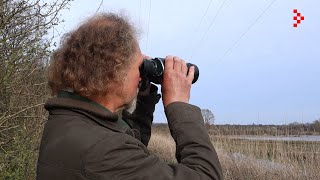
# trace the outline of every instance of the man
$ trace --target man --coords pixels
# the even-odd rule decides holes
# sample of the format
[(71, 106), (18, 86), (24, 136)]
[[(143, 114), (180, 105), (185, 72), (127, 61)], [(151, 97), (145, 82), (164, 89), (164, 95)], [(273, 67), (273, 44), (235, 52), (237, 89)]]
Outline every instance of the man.
[(164, 180), (173, 179), (186, 180), (223, 179), (219, 160), (206, 132), (199, 107), (188, 104), (191, 86), (194, 74), (194, 67), (190, 68), (189, 73), (185, 62), (178, 57), (166, 56), (165, 67), (161, 91), (163, 103), (171, 133), (176, 143), (176, 156), (179, 163), (173, 164), (167, 164), (148, 152), (147, 147), (151, 132), (151, 127), (155, 105), (159, 100), (156, 86), (149, 84), (144, 92), (139, 92), (139, 87), (142, 81), (139, 69), (145, 57), (141, 53), (134, 28), (130, 25), (126, 19), (114, 14), (100, 14), (90, 19), (65, 36), (60, 47), (53, 55), (48, 72), (49, 85), (55, 98), (50, 99), (44, 107), (49, 111), (49, 116), (44, 129), (39, 155), (37, 173), (37, 179), (49, 180), (54, 179), (116, 179), (129, 179)]

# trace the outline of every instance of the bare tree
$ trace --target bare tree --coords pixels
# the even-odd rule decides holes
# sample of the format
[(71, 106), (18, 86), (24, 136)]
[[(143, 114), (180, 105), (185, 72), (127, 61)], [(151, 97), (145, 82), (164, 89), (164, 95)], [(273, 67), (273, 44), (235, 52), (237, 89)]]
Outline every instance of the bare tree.
[(207, 125), (207, 126), (214, 123), (215, 117), (211, 110), (207, 109), (201, 109), (201, 111), (204, 121), (205, 125)]
[(312, 123), (312, 124), (314, 131), (319, 133), (320, 131), (320, 119), (316, 120)]
[(47, 97), (46, 83), (44, 74), (49, 55), (53, 36), (47, 35), (54, 30), (54, 26), (61, 22), (59, 14), (63, 9), (68, 8), (70, 0), (54, 0), (48, 3), (38, 0), (0, 0), (0, 177), (7, 179), (34, 179), (35, 171), (35, 165), (38, 143), (42, 131), (45, 114), (42, 106)]

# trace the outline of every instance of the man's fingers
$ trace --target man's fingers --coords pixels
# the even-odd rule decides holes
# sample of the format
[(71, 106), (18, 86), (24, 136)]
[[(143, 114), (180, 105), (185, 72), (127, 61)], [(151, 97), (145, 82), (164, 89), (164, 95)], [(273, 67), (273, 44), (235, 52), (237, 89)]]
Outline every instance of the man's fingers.
[(183, 74), (187, 75), (188, 68), (187, 67), (186, 62), (182, 60), (181, 62), (182, 66), (181, 64), (181, 69)]
[(189, 84), (190, 82), (191, 84), (194, 78), (195, 67), (193, 66), (192, 65), (189, 69), (188, 75), (187, 76)]
[(182, 67), (181, 60), (181, 59), (177, 57), (174, 57), (173, 60), (174, 63), (173, 68), (175, 71), (181, 71), (181, 65)]
[(165, 71), (172, 70), (173, 70), (173, 57), (171, 56), (166, 56), (165, 63)]

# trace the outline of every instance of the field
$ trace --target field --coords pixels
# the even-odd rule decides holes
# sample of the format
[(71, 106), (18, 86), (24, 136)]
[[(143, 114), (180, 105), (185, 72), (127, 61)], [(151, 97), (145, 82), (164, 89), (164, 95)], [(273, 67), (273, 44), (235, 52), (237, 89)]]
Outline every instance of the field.
[[(215, 135), (211, 134), (210, 137), (213, 144), (217, 151), (223, 170), (225, 179), (228, 180), (234, 179), (245, 180), (272, 179), (276, 180), (281, 179), (291, 179), (289, 180), (307, 179), (318, 180), (320, 176), (320, 142), (304, 141), (288, 141), (254, 140), (250, 140), (234, 138), (234, 136), (220, 135)], [(163, 127), (154, 127), (152, 131), (152, 137), (148, 147), (150, 152), (158, 156), (166, 162), (172, 163), (176, 163), (175, 154), (175, 143), (171, 137), (168, 129)]]

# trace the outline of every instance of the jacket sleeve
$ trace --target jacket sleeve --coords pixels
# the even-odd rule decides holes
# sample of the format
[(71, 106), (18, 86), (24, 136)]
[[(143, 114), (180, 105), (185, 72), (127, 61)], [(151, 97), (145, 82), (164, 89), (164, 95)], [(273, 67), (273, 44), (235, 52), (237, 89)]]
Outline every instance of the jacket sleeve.
[(158, 88), (154, 85), (152, 85), (151, 88), (150, 94), (146, 96), (143, 96), (139, 95), (137, 101), (137, 106), (135, 111), (131, 114), (126, 111), (123, 112), (123, 118), (131, 128), (136, 129), (140, 132), (141, 140), (142, 143), (146, 146), (147, 146), (151, 136), (151, 128), (153, 120), (153, 114), (155, 110), (155, 106), (159, 101), (161, 97), (161, 95), (157, 93)]
[(172, 164), (168, 164), (162, 161), (158, 157), (149, 154), (145, 146), (139, 141), (134, 138), (124, 134), (115, 134), (109, 137), (104, 138), (93, 147), (86, 156), (84, 162), (84, 172), (89, 179), (121, 179), (164, 180), (213, 180), (223, 179), (221, 167), (216, 153), (212, 145), (206, 132), (201, 113), (199, 108), (185, 103), (172, 103), (165, 109), (171, 133), (176, 143), (176, 156), (178, 163)]

